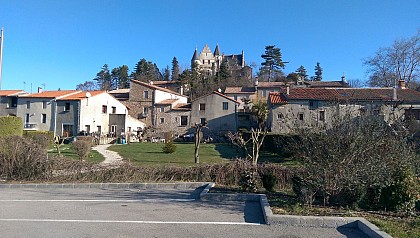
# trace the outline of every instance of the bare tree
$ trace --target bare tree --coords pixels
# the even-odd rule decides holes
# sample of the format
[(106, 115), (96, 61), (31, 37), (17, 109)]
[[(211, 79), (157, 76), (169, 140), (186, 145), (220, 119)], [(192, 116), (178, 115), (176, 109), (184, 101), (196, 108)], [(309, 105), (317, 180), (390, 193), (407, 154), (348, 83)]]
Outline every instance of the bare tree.
[(407, 87), (410, 87), (412, 83), (418, 81), (420, 76), (419, 74), (420, 68), (420, 29), (412, 38), (397, 40), (389, 47), (380, 48), (374, 55), (365, 59), (363, 63), (368, 67), (367, 72), (370, 74), (369, 79), (369, 85), (379, 87), (390, 87), (396, 85), (397, 81), (402, 80), (406, 82)]

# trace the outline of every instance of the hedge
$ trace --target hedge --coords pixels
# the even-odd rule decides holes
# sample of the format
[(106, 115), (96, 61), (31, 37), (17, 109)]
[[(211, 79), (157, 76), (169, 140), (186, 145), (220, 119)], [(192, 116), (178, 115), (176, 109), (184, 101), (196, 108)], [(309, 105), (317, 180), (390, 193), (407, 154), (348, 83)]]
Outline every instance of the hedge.
[(22, 118), (18, 117), (11, 116), (8, 116), (4, 117), (0, 117), (0, 137), (6, 137), (15, 135), (20, 136), (22, 136), (23, 132), (23, 122)]

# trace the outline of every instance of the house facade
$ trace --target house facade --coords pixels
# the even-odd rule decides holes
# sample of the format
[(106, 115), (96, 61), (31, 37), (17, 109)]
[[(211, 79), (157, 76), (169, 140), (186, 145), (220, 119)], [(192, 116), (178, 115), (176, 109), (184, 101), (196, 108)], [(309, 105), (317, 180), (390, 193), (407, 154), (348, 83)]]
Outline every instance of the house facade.
[(199, 98), (191, 102), (191, 125), (200, 124), (207, 124), (207, 130), (203, 130), (208, 136), (219, 137), (224, 135), (228, 131), (236, 131), (238, 127), (237, 108), (240, 103), (232, 98), (229, 97), (219, 92), (214, 91), (210, 94)]
[(23, 95), (18, 98), (17, 109), (17, 116), (22, 117), (24, 122), (24, 130), (53, 131), (55, 135), (59, 135), (65, 137), (70, 137), (78, 135), (79, 133), (90, 134), (94, 133), (99, 134), (110, 134), (117, 135), (122, 132), (141, 129), (144, 127), (144, 123), (128, 117), (128, 110), (126, 106), (106, 92), (102, 91), (83, 92), (78, 90), (64, 90), (62, 91), (48, 91), (31, 94)]
[(17, 108), (18, 96), (28, 94), (28, 93), (22, 90), (0, 90), (0, 116), (16, 116), (17, 114)]
[(335, 121), (339, 121), (345, 117), (373, 116), (380, 117), (386, 122), (391, 124), (399, 120), (403, 120), (408, 114), (413, 115), (419, 115), (415, 119), (420, 121), (420, 93), (410, 89), (402, 88), (397, 89), (387, 88), (291, 88), (287, 91), (277, 92), (270, 93), (268, 103), (270, 111), (268, 121), (269, 127), (273, 133), (285, 134), (292, 133), (298, 129), (306, 128), (309, 129), (323, 129), (331, 127)]

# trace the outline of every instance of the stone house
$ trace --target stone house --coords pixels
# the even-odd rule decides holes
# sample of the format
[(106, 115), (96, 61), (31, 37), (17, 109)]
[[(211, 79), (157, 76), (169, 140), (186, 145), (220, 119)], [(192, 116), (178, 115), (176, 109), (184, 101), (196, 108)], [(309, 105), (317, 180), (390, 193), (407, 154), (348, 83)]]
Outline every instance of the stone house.
[[(274, 92), (269, 94), (268, 104), (270, 113), (269, 112), (268, 124), (271, 132), (283, 134), (286, 133), (292, 133), (297, 129), (305, 128), (314, 129), (324, 129), (332, 126), (333, 122), (341, 119), (345, 116), (355, 117), (360, 116), (379, 116), (389, 123), (403, 119), (407, 114), (414, 115), (420, 111), (420, 93), (410, 89), (402, 88), (397, 89), (387, 88), (292, 88), (279, 92)], [(420, 120), (420, 118), (415, 119)]]
[(202, 131), (205, 133), (205, 136), (218, 137), (223, 136), (228, 131), (236, 131), (238, 127), (237, 108), (240, 103), (232, 98), (225, 95), (219, 92), (214, 91), (208, 95), (200, 97), (196, 99), (191, 102), (191, 125), (207, 123), (207, 129)]
[(0, 116), (16, 116), (17, 114), (17, 108), (18, 96), (28, 94), (28, 93), (22, 90), (0, 90)]

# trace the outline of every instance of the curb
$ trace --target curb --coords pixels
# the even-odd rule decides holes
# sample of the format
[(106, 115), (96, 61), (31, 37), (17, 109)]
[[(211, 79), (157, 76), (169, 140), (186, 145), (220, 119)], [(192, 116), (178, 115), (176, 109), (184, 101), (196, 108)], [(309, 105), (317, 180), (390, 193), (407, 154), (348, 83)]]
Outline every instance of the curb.
[(273, 214), (265, 194), (229, 194), (209, 193), (209, 191), (215, 184), (210, 182), (200, 194), (200, 199), (203, 201), (221, 201), (225, 200), (230, 201), (255, 201), (260, 203), (265, 223), (269, 225), (282, 225), (291, 226), (312, 227), (337, 228), (339, 227), (354, 228), (359, 229), (368, 236), (372, 238), (393, 238), (390, 235), (382, 231), (376, 226), (365, 219), (360, 217), (339, 217), (317, 216), (306, 216), (284, 215), (275, 215)]
[(80, 188), (84, 189), (88, 188), (103, 189), (190, 189), (195, 188), (206, 185), (209, 183), (201, 182), (184, 182), (182, 183), (80, 183), (58, 184), (0, 184), (0, 189), (6, 189), (4, 188), (13, 189), (29, 189), (27, 188), (36, 189), (34, 188), (50, 189), (71, 188), (76, 189)]

